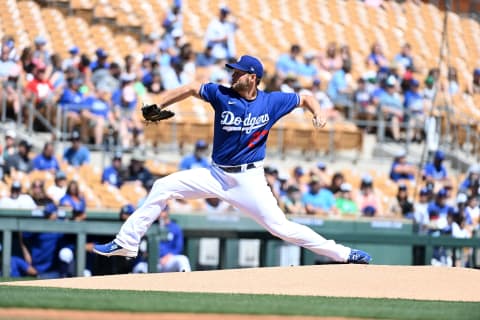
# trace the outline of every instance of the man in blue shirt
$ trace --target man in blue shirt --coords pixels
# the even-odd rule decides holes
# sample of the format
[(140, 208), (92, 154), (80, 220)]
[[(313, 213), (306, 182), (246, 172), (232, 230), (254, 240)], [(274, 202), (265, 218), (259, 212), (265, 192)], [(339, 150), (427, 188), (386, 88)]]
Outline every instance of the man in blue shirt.
[(407, 161), (407, 155), (405, 151), (402, 151), (395, 157), (391, 167), (390, 174), (390, 179), (394, 181), (394, 182), (398, 182), (402, 180), (408, 180), (412, 181), (415, 180), (415, 175), (417, 171), (416, 167), (412, 164)]
[(198, 140), (195, 145), (195, 149), (193, 154), (185, 156), (181, 161), (179, 167), (180, 170), (186, 170), (194, 168), (207, 168), (211, 165), (209, 161), (206, 157), (205, 154), (208, 148), (208, 144), (203, 140)]
[(123, 182), (122, 179), (122, 154), (118, 152), (116, 152), (113, 157), (111, 166), (105, 168), (102, 174), (102, 177), (101, 182), (103, 183), (107, 183), (116, 187), (120, 188)]
[(171, 220), (169, 214), (169, 208), (168, 206), (160, 213), (159, 220), (160, 227), (165, 228), (168, 233), (167, 235), (167, 239), (160, 241), (158, 249), (159, 253), (159, 259), (157, 267), (159, 272), (187, 272), (192, 271), (188, 257), (182, 255), (184, 244), (183, 233), (180, 227), (176, 222)]
[(424, 179), (431, 183), (440, 182), (444, 181), (448, 179), (446, 167), (442, 164), (445, 158), (445, 155), (443, 151), (437, 150), (434, 155), (433, 161), (426, 163), (423, 172)]
[(298, 107), (303, 107), (313, 114), (312, 122), (315, 128), (320, 128), (326, 125), (325, 117), (317, 100), (312, 96), (278, 92), (265, 92), (257, 88), (263, 76), (263, 66), (257, 58), (245, 54), (235, 63), (230, 63), (225, 66), (233, 70), (231, 88), (214, 83), (193, 83), (165, 92), (159, 107), (164, 108), (174, 103), (192, 96), (209, 102), (214, 110), (214, 134), (211, 167), (179, 171), (156, 181), (145, 201), (130, 217), (123, 225), (115, 240), (103, 245), (94, 245), (94, 252), (106, 256), (120, 255), (133, 257), (137, 256), (140, 240), (150, 226), (165, 208), (169, 200), (217, 197), (238, 208), (274, 235), (286, 241), (306, 248), (317, 254), (326, 256), (336, 262), (369, 264), (371, 258), (367, 253), (338, 244), (331, 240), (327, 240), (306, 226), (287, 220), (279, 206), (267, 182), (263, 167), (269, 130), (278, 120)]
[(90, 163), (90, 152), (88, 148), (82, 145), (80, 137), (80, 133), (77, 131), (73, 131), (71, 137), (72, 145), (64, 151), (63, 159), (73, 166), (78, 167), (84, 164)]
[(315, 177), (312, 177), (312, 181), (310, 183), (310, 190), (303, 194), (302, 201), (306, 208), (306, 212), (309, 214), (328, 215), (328, 214), (336, 212), (336, 208), (335, 205), (336, 201), (334, 196), (332, 192), (323, 186), (319, 178)]
[(41, 154), (37, 155), (33, 160), (33, 169), (38, 170), (47, 170), (52, 172), (53, 173), (59, 170), (59, 164), (57, 160), (54, 155), (54, 148), (52, 143), (49, 142), (45, 143), (45, 144)]

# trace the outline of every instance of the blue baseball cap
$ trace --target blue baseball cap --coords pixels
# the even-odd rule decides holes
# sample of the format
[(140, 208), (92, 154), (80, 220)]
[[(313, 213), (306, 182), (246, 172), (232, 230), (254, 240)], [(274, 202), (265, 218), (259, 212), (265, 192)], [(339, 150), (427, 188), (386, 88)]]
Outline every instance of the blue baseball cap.
[(198, 149), (204, 149), (208, 147), (208, 143), (205, 140), (201, 139), (202, 140), (198, 140), (195, 144), (195, 148)]
[(480, 68), (475, 68), (477, 69), (474, 69), (473, 75), (475, 76), (479, 76), (480, 74)]
[(108, 56), (107, 52), (103, 49), (102, 48), (98, 48), (95, 52), (95, 54), (96, 54), (98, 58), (104, 58), (108, 57)]
[(420, 196), (426, 196), (430, 194), (430, 190), (426, 187), (423, 187), (420, 191)]
[(76, 46), (74, 46), (70, 48), (69, 51), (70, 54), (78, 54), (79, 52), (79, 48)]
[(120, 212), (120, 214), (124, 214), (131, 215), (135, 210), (134, 206), (131, 204), (127, 204), (123, 206), (122, 205)]
[(438, 160), (443, 160), (445, 159), (445, 155), (443, 151), (439, 150), (438, 149), (435, 153), (434, 158)]
[(240, 57), (240, 59), (235, 63), (230, 63), (226, 64), (226, 67), (243, 71), (251, 74), (255, 74), (258, 79), (262, 78), (263, 76), (263, 66), (261, 62), (256, 58), (252, 56), (246, 55), (244, 55)]
[(415, 79), (411, 79), (410, 84), (412, 87), (418, 87), (419, 85), (419, 81)]

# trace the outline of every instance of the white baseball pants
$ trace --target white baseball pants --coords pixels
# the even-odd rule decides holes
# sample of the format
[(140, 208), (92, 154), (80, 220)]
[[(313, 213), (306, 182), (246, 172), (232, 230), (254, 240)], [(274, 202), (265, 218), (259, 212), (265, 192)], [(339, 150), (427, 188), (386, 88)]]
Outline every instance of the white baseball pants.
[(228, 173), (217, 167), (213, 166), (209, 169), (199, 168), (177, 172), (156, 181), (142, 206), (137, 209), (124, 223), (116, 237), (115, 242), (126, 249), (136, 251), (142, 237), (150, 226), (157, 218), (169, 199), (188, 199), (217, 197), (236, 207), (248, 215), (272, 234), (283, 240), (310, 250), (316, 254), (326, 256), (337, 262), (346, 262), (351, 250), (350, 248), (337, 244), (332, 240), (327, 240), (308, 227), (288, 220), (279, 207), (266, 181), (263, 168), (254, 168), (238, 173)]

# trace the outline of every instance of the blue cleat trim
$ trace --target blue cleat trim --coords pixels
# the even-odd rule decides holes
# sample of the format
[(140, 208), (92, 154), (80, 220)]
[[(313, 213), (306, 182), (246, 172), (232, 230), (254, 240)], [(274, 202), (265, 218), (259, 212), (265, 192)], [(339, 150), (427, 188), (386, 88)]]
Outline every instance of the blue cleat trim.
[(347, 261), (347, 263), (356, 264), (368, 264), (370, 263), (372, 259), (371, 256), (367, 253), (361, 250), (356, 249), (352, 249)]
[(111, 242), (101, 245), (103, 244), (98, 244), (94, 245), (93, 250), (93, 252), (97, 253), (97, 254), (109, 257), (112, 256), (136, 257), (138, 253), (135, 251), (129, 250), (122, 247), (112, 240)]

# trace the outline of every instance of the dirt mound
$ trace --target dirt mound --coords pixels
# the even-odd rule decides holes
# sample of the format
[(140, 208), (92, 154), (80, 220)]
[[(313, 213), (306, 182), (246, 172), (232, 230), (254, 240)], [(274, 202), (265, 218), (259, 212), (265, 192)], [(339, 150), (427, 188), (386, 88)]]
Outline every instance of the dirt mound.
[(83, 278), (74, 278), (7, 283), (11, 285), (96, 289), (135, 290), (197, 292), (234, 293), (297, 295), (350, 297), (389, 298), (454, 301), (480, 301), (480, 271), (471, 269), (427, 267), (362, 265), (328, 265), (318, 266), (260, 268), (194, 272), (190, 273), (136, 274)]

